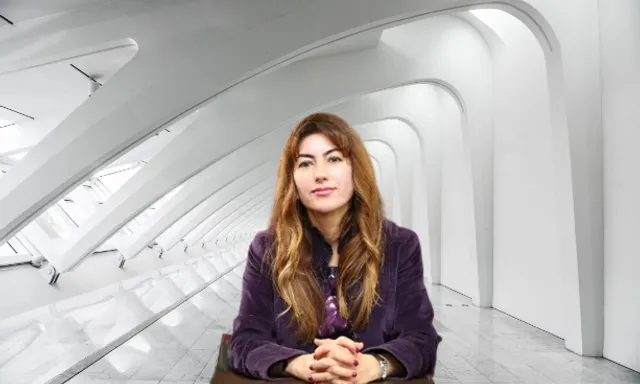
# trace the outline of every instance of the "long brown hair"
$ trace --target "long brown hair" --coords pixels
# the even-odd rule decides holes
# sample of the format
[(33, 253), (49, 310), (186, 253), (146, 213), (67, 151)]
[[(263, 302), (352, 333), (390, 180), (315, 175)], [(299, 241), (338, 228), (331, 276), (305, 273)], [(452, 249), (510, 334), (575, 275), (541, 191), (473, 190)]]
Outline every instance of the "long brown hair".
[(311, 256), (311, 236), (306, 209), (299, 201), (293, 173), (301, 141), (306, 137), (315, 133), (323, 134), (337, 147), (350, 162), (352, 168), (354, 191), (347, 214), (342, 218), (338, 251), (340, 255), (338, 289), (339, 314), (346, 319), (355, 319), (352, 324), (354, 329), (360, 329), (368, 322), (374, 307), (378, 304), (378, 282), (383, 256), (383, 231), (384, 217), (382, 201), (376, 183), (373, 167), (364, 143), (356, 132), (348, 123), (338, 116), (326, 113), (314, 113), (300, 121), (288, 137), (281, 155), (270, 227), (273, 238), (269, 260), (275, 288), (288, 306), (284, 313), (292, 311), (291, 324), (295, 324), (298, 340), (312, 342), (317, 333), (319, 325), (326, 315), (323, 293), (314, 272)]

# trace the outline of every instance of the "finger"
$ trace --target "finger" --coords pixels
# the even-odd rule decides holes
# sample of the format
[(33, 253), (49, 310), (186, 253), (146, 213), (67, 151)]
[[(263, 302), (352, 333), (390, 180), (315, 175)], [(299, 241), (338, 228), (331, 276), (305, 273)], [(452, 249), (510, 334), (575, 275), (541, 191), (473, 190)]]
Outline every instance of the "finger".
[(354, 355), (360, 352), (364, 348), (364, 344), (361, 342), (357, 342), (357, 343), (350, 339), (342, 336), (337, 339), (333, 340), (330, 339), (320, 340), (315, 344), (321, 346), (333, 344), (336, 344), (345, 348), (349, 350)]
[(356, 342), (353, 340), (344, 336), (340, 336), (334, 341), (338, 344), (348, 349), (353, 353), (356, 354), (364, 348), (364, 344), (361, 342)]
[(324, 358), (310, 365), (309, 369), (314, 373), (329, 373), (333, 374), (337, 378), (342, 378), (345, 380), (353, 379), (357, 376), (357, 372), (354, 366), (349, 367), (341, 365), (340, 363), (333, 359), (329, 358)]
[(357, 376), (357, 372), (352, 368), (348, 368), (337, 364), (334, 365), (328, 368), (326, 372), (332, 373), (333, 374), (339, 378), (350, 379), (354, 378)]
[(328, 342), (333, 341), (330, 339), (321, 339), (315, 338), (314, 340), (314, 344), (318, 346), (320, 346), (327, 343)]
[(345, 348), (338, 345), (334, 342), (330, 343), (328, 343), (324, 344), (319, 347), (313, 352), (313, 356), (315, 360), (318, 360), (322, 358), (327, 356), (331, 351), (341, 349), (345, 349)]
[(329, 357), (336, 360), (342, 364), (349, 366), (349, 367), (358, 366), (359, 363), (356, 355), (353, 354), (346, 348), (334, 343), (335, 344), (327, 344), (323, 346), (317, 348), (314, 354), (314, 359), (319, 360), (326, 357)]
[(330, 344), (326, 344), (319, 346), (313, 353), (313, 357), (315, 360), (319, 360), (327, 355), (331, 350)]
[(316, 372), (321, 372), (325, 371), (335, 364), (339, 364), (338, 362), (330, 358), (325, 357), (314, 362), (309, 366), (309, 369)]
[(336, 349), (342, 349), (347, 351), (351, 353), (352, 357), (354, 357), (359, 353), (363, 346), (363, 343), (355, 343), (347, 339), (345, 340), (330, 340), (330, 342), (323, 341), (319, 347), (314, 351), (314, 357), (316, 360), (321, 358), (326, 355), (330, 351)]
[[(332, 358), (327, 357), (322, 359), (321, 359), (316, 362), (312, 363), (309, 367), (310, 370), (318, 372), (321, 372), (329, 370), (330, 372), (332, 367), (338, 367), (343, 368), (350, 372), (355, 372), (355, 364), (348, 364), (344, 365), (337, 360)], [(342, 372), (347, 375), (351, 375), (351, 373), (347, 373), (341, 369), (335, 373)], [(343, 373), (339, 375), (344, 376)]]
[(337, 378), (330, 381), (322, 383), (320, 384), (355, 384), (353, 383), (355, 382), (342, 379), (339, 379)]
[(335, 344), (336, 342), (336, 340), (332, 339), (314, 339), (314, 344), (319, 347), (324, 345)]
[(314, 343), (318, 346), (321, 346), (330, 343), (336, 343), (343, 346), (347, 348), (355, 354), (362, 350), (364, 346), (363, 342), (356, 342), (344, 336), (341, 336), (335, 340), (331, 339), (314, 339)]
[(350, 351), (343, 347), (337, 346), (333, 349), (325, 356), (335, 360), (344, 365), (349, 367), (353, 367), (358, 366), (359, 363), (357, 359)]
[(337, 379), (343, 379), (330, 372), (326, 372), (313, 373), (309, 376), (308, 380), (311, 382), (315, 383), (320, 382), (330, 382)]

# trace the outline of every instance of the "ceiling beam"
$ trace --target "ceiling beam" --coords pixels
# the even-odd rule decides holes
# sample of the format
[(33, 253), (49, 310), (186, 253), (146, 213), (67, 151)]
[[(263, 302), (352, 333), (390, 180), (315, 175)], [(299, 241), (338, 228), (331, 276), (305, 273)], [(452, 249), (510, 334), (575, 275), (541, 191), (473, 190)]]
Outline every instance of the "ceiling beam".
[(0, 15), (0, 19), (4, 20), (7, 23), (11, 25), (14, 25), (14, 23), (10, 20), (2, 15)]
[(79, 72), (93, 82), (99, 84), (97, 85), (101, 86), (104, 84), (102, 84), (96, 80), (93, 76), (91, 76), (73, 64), (70, 64), (70, 66)]
[(12, 112), (16, 114), (20, 115), (27, 118), (31, 120), (35, 120), (35, 118), (31, 116), (13, 109), (7, 107), (2, 105), (0, 105), (0, 109), (1, 108), (7, 111)]

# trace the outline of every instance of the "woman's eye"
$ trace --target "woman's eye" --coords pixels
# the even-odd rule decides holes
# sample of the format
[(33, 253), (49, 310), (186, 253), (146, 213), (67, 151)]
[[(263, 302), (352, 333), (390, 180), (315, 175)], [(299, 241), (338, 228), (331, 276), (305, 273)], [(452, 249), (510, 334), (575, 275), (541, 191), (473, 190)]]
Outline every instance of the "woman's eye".
[(301, 168), (303, 168), (308, 166), (312, 163), (309, 161), (304, 161), (300, 163), (299, 163), (298, 167)]
[(329, 161), (332, 162), (338, 162), (342, 161), (342, 158), (337, 156), (333, 156), (329, 158)]

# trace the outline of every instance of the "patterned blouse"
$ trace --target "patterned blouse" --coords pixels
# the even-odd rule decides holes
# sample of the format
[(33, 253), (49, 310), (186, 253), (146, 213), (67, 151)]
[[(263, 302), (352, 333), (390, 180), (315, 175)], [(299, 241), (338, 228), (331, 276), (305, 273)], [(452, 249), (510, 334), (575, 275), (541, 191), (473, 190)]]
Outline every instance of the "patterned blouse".
[(323, 338), (330, 338), (334, 339), (342, 335), (348, 335), (349, 322), (339, 315), (337, 292), (337, 287), (338, 267), (328, 266), (328, 274), (325, 278), (324, 286), (325, 304), (327, 316), (324, 322), (320, 327), (318, 333), (318, 337)]

